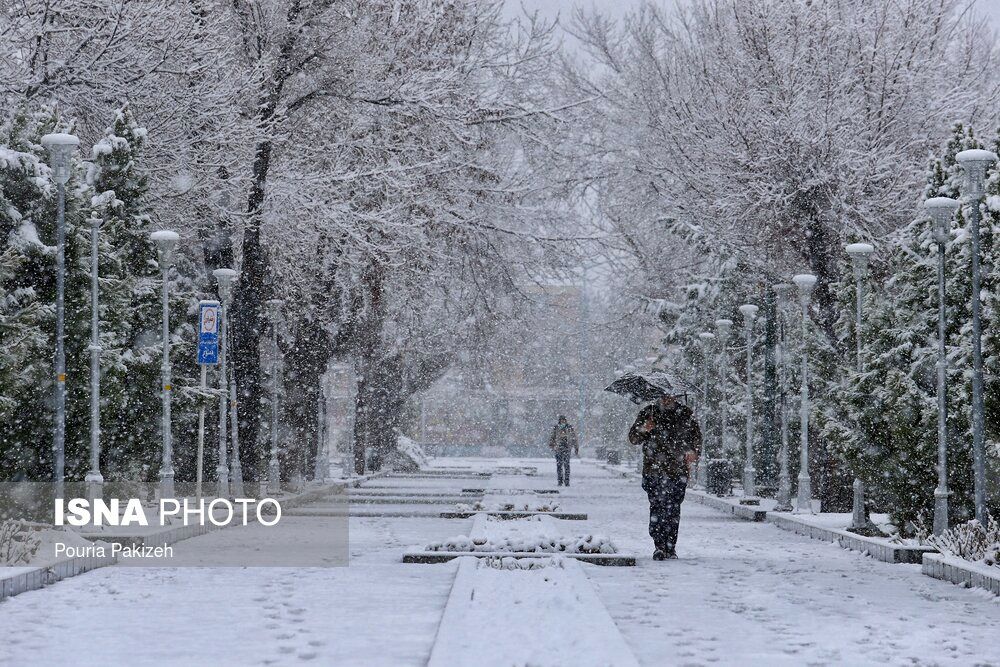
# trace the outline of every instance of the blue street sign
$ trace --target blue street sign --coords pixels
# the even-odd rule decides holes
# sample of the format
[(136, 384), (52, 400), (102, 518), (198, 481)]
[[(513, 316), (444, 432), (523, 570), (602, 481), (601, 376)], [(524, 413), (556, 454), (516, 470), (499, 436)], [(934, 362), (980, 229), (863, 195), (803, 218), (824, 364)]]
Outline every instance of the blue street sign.
[(199, 334), (197, 359), (199, 364), (212, 365), (218, 364), (219, 344), (219, 327), (220, 305), (217, 301), (200, 301)]

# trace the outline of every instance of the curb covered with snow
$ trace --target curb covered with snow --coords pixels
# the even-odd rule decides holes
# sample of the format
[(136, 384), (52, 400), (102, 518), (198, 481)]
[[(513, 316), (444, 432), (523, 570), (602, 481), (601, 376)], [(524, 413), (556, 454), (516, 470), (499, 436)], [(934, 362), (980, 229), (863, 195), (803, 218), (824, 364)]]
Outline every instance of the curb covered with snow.
[(809, 523), (806, 517), (801, 518), (792, 514), (772, 512), (768, 514), (766, 520), (780, 528), (816, 539), (836, 543), (843, 548), (861, 552), (883, 562), (892, 563), (920, 564), (923, 555), (937, 551), (931, 547), (893, 544), (884, 539), (861, 536), (846, 530), (826, 528)]
[(29, 591), (38, 589), (66, 578), (75, 576), (88, 571), (117, 563), (117, 558), (110, 556), (100, 557), (78, 557), (61, 560), (47, 566), (27, 568), (16, 568), (21, 571), (7, 575), (0, 574), (0, 600)]
[(984, 589), (996, 595), (1000, 595), (1000, 568), (979, 564), (955, 557), (951, 557), (935, 553), (924, 553), (922, 561), (922, 574), (959, 585)]
[(758, 506), (742, 505), (739, 502), (711, 495), (699, 490), (689, 488), (685, 496), (700, 504), (732, 514), (738, 518), (750, 521), (759, 522), (765, 521), (767, 517), (767, 511), (762, 509)]

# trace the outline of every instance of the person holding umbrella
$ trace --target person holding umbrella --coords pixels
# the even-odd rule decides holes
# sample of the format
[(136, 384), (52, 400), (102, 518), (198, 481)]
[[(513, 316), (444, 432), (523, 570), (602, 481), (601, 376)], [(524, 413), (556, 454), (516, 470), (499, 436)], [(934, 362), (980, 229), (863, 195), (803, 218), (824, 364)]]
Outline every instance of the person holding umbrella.
[(555, 455), (557, 467), (557, 480), (559, 486), (570, 486), (570, 464), (571, 452), (575, 450), (579, 457), (579, 444), (575, 430), (564, 415), (560, 415), (550, 437), (549, 444)]
[(684, 498), (690, 464), (697, 461), (701, 448), (701, 432), (691, 409), (680, 403), (672, 382), (665, 378), (629, 374), (613, 383), (607, 390), (627, 396), (637, 403), (654, 401), (640, 411), (628, 434), (630, 444), (642, 447), (643, 457), (642, 488), (647, 494), (650, 507), (649, 532), (654, 542), (653, 560), (677, 559), (675, 548), (678, 535), (681, 504)]

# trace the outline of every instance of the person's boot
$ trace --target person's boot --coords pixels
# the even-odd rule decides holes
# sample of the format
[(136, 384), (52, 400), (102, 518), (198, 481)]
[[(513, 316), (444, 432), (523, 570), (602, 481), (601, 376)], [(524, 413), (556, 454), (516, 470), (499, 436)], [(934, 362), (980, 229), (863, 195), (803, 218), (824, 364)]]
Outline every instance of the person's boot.
[(678, 557), (676, 553), (674, 545), (667, 545), (664, 550), (665, 554), (665, 559), (677, 559)]
[(655, 561), (662, 561), (667, 559), (667, 555), (666, 552), (660, 549), (656, 549), (653, 554), (652, 559)]

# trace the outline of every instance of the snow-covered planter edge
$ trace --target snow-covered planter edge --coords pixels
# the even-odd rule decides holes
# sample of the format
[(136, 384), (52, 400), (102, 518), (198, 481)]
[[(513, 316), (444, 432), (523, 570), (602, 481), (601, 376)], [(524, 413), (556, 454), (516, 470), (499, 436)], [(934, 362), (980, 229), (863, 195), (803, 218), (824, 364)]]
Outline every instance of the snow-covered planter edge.
[(573, 538), (559, 537), (515, 536), (494, 540), (484, 537), (475, 537), (459, 536), (440, 542), (435, 542), (427, 545), (424, 550), (428, 552), (495, 553), (547, 553), (586, 554), (617, 554), (618, 550), (608, 537), (592, 534)]
[(922, 573), (927, 576), (969, 588), (979, 588), (1000, 596), (1000, 568), (966, 560), (945, 554), (924, 553), (921, 569)]

